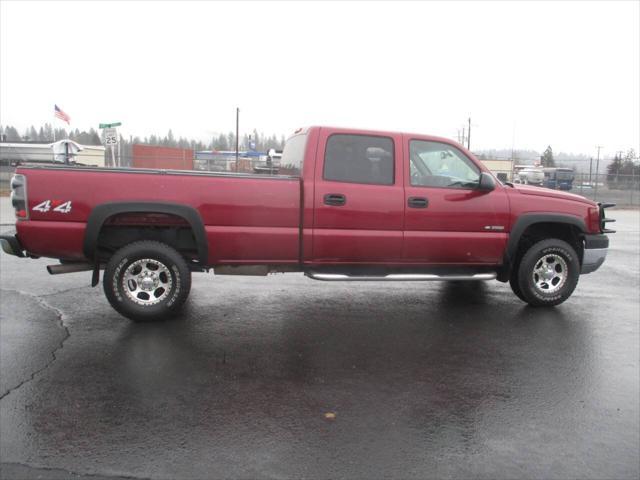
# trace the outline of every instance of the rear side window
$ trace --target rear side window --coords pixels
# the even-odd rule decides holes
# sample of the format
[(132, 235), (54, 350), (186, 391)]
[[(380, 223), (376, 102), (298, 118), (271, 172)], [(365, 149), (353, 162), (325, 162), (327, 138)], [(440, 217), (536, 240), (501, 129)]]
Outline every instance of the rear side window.
[(307, 136), (306, 134), (299, 134), (288, 139), (285, 145), (280, 162), (279, 174), (288, 175), (295, 175), (297, 176), (301, 174), (305, 151)]
[(394, 146), (392, 138), (375, 136), (335, 134), (328, 137), (325, 154), (323, 178), (327, 180), (354, 183), (389, 185), (394, 185)]

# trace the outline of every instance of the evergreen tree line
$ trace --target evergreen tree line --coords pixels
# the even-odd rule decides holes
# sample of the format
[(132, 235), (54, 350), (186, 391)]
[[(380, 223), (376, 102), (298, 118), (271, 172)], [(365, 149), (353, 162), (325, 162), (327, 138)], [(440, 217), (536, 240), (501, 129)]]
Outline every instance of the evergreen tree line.
[(75, 129), (54, 128), (51, 124), (46, 123), (38, 129), (33, 126), (26, 129), (22, 134), (14, 126), (4, 126), (0, 125), (0, 138), (5, 142), (38, 142), (47, 143), (62, 139), (67, 138), (84, 145), (99, 145), (102, 143), (98, 132), (92, 128), (88, 131), (82, 131)]
[[(76, 129), (53, 128), (51, 124), (47, 123), (37, 129), (33, 125), (21, 133), (13, 126), (0, 126), (0, 138), (5, 142), (41, 142), (46, 143), (67, 138), (84, 145), (99, 145), (103, 144), (99, 132), (92, 128), (87, 131)], [(125, 157), (132, 144), (142, 144), (183, 148), (190, 148), (197, 151), (202, 150), (236, 150), (236, 137), (234, 132), (216, 134), (212, 136), (210, 141), (206, 142), (182, 137), (176, 138), (171, 129), (165, 136), (153, 135), (143, 137), (133, 136), (126, 138), (120, 135), (121, 147)], [(278, 137), (274, 134), (269, 136), (254, 129), (251, 134), (244, 134), (240, 137), (239, 150), (254, 150), (265, 152), (272, 148), (279, 150), (283, 148), (285, 141), (285, 136)]]
[(618, 152), (612, 161), (607, 167), (607, 183), (610, 188), (622, 189), (629, 188), (637, 188), (640, 181), (640, 163), (638, 163), (636, 154), (633, 149), (629, 149), (623, 156), (623, 152)]
[[(211, 150), (226, 151), (234, 151), (236, 147), (236, 136), (234, 132), (230, 132), (226, 134), (222, 133), (212, 136), (210, 142), (205, 142), (182, 137), (176, 138), (171, 129), (164, 137), (153, 135), (142, 137), (135, 136), (128, 139), (120, 136), (121, 146), (124, 158), (128, 157), (131, 150), (131, 146), (135, 144), (140, 144), (184, 148), (189, 148), (195, 151)], [(274, 133), (270, 136), (258, 132), (254, 129), (252, 134), (243, 134), (240, 138), (238, 146), (239, 150), (254, 150), (262, 152), (266, 152), (270, 149), (282, 150), (285, 142), (285, 136), (278, 138)]]
[(487, 149), (474, 151), (477, 157), (484, 160), (492, 159), (505, 160), (509, 160), (513, 159), (517, 164), (529, 164), (540, 163), (545, 153), (547, 158), (551, 157), (556, 164), (562, 165), (562, 162), (589, 162), (589, 156), (584, 154), (569, 153), (563, 152), (554, 152), (550, 146), (542, 153), (536, 150), (516, 149)]

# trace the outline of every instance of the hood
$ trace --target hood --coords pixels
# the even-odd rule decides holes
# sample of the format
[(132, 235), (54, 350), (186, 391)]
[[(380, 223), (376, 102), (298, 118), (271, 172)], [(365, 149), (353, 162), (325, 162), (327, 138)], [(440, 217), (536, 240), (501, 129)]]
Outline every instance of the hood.
[(596, 203), (582, 196), (570, 193), (564, 191), (554, 190), (542, 187), (531, 186), (522, 184), (514, 184), (514, 190), (515, 190), (522, 194), (527, 195), (539, 196), (555, 198), (566, 200), (582, 202), (591, 205), (596, 205)]

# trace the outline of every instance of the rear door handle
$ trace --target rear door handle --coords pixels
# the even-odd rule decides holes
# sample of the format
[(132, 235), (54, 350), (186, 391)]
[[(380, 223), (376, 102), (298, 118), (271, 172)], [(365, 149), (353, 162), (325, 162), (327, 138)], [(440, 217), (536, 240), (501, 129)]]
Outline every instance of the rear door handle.
[(346, 196), (342, 194), (335, 194), (331, 193), (329, 194), (325, 194), (324, 197), (324, 203), (327, 205), (338, 206), (342, 206), (346, 204)]
[(424, 197), (409, 197), (408, 200), (408, 207), (413, 208), (427, 208), (428, 206), (428, 199)]

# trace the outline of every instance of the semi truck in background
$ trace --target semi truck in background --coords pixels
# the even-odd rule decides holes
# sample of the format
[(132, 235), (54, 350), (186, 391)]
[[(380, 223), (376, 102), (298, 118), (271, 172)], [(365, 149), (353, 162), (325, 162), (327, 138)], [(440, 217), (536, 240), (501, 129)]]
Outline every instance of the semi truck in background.
[(544, 175), (543, 186), (548, 188), (562, 190), (570, 190), (572, 189), (575, 176), (574, 170), (570, 168), (558, 167), (551, 167), (549, 168), (544, 168), (543, 171)]
[(542, 186), (544, 182), (545, 177), (544, 170), (540, 167), (536, 165), (515, 165), (513, 179), (514, 177), (514, 183), (529, 185), (533, 185)]

